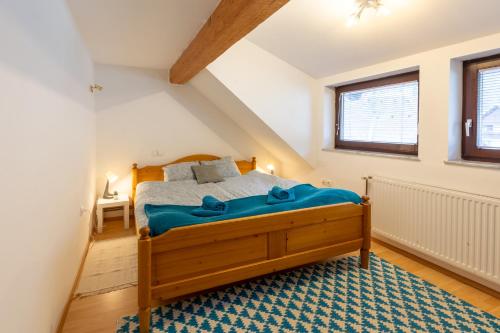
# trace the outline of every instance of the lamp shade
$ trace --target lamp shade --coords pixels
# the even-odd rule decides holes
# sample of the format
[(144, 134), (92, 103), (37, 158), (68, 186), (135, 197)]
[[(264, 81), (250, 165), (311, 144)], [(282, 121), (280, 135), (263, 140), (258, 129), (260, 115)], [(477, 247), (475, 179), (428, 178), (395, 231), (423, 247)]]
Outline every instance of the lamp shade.
[(115, 174), (109, 171), (106, 174), (106, 179), (111, 183), (115, 182), (118, 178), (119, 177)]

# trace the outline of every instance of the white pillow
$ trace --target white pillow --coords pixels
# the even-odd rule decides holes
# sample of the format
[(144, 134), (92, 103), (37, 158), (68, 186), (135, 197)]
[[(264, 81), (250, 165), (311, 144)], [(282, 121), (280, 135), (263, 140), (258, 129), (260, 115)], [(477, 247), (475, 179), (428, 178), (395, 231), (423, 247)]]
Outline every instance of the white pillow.
[(191, 167), (200, 164), (196, 161), (194, 162), (185, 162), (169, 165), (163, 167), (164, 173), (164, 180), (167, 181), (194, 180), (195, 177)]
[(231, 156), (227, 156), (218, 160), (208, 161), (200, 161), (201, 165), (215, 165), (217, 168), (217, 170), (221, 176), (225, 178), (230, 177), (240, 176), (242, 174), (241, 173), (234, 160)]

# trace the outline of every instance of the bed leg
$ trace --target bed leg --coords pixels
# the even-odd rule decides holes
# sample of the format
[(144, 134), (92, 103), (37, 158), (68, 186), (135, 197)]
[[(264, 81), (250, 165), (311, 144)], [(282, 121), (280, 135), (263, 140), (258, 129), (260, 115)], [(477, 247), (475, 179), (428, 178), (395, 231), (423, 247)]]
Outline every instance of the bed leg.
[(151, 239), (149, 235), (150, 231), (148, 227), (140, 228), (140, 237), (138, 241), (138, 295), (139, 317), (140, 333), (149, 333), (150, 329), (151, 309), (151, 270), (152, 272), (151, 263)]
[(362, 246), (360, 252), (360, 260), (361, 268), (365, 269), (369, 269), (369, 252), (371, 245), (371, 204), (368, 196), (362, 196), (363, 202), (362, 201), (363, 212), (363, 224), (362, 228), (363, 240)]
[(139, 317), (140, 333), (150, 333), (150, 329), (151, 307), (143, 309), (139, 309)]
[(369, 265), (369, 250), (360, 249), (360, 254), (361, 268), (366, 269), (368, 269)]

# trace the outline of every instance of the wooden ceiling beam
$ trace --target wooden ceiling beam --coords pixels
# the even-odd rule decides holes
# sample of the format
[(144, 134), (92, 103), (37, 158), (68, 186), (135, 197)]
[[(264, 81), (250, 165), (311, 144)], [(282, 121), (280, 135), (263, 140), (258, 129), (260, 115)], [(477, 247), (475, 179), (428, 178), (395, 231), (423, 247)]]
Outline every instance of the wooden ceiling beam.
[(245, 36), (289, 1), (290, 0), (221, 0), (217, 7), (199, 32), (170, 70), (170, 82), (176, 84), (183, 84), (187, 82), (217, 58), (235, 43)]

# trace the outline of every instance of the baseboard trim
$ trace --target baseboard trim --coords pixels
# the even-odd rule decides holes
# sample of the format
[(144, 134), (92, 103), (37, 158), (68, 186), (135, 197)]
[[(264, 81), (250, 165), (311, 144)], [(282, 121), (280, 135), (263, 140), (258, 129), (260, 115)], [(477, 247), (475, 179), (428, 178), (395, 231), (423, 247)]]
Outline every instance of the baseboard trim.
[(64, 326), (69, 310), (72, 301), (75, 299), (74, 295), (77, 289), (83, 270), (85, 261), (89, 251), (93, 238), (92, 236), (89, 236), (87, 244), (81, 259), (81, 261), (72, 287), (67, 301), (64, 307), (58, 326), (56, 332), (58, 333), (62, 333)]
[(459, 281), (484, 292), (496, 298), (500, 298), (500, 292), (497, 291), (476, 281), (470, 279), (466, 277), (441, 266), (407, 250), (400, 247), (393, 242), (382, 240), (378, 234), (376, 238), (372, 236), (373, 241), (382, 245), (392, 250), (410, 258), (442, 273)]

